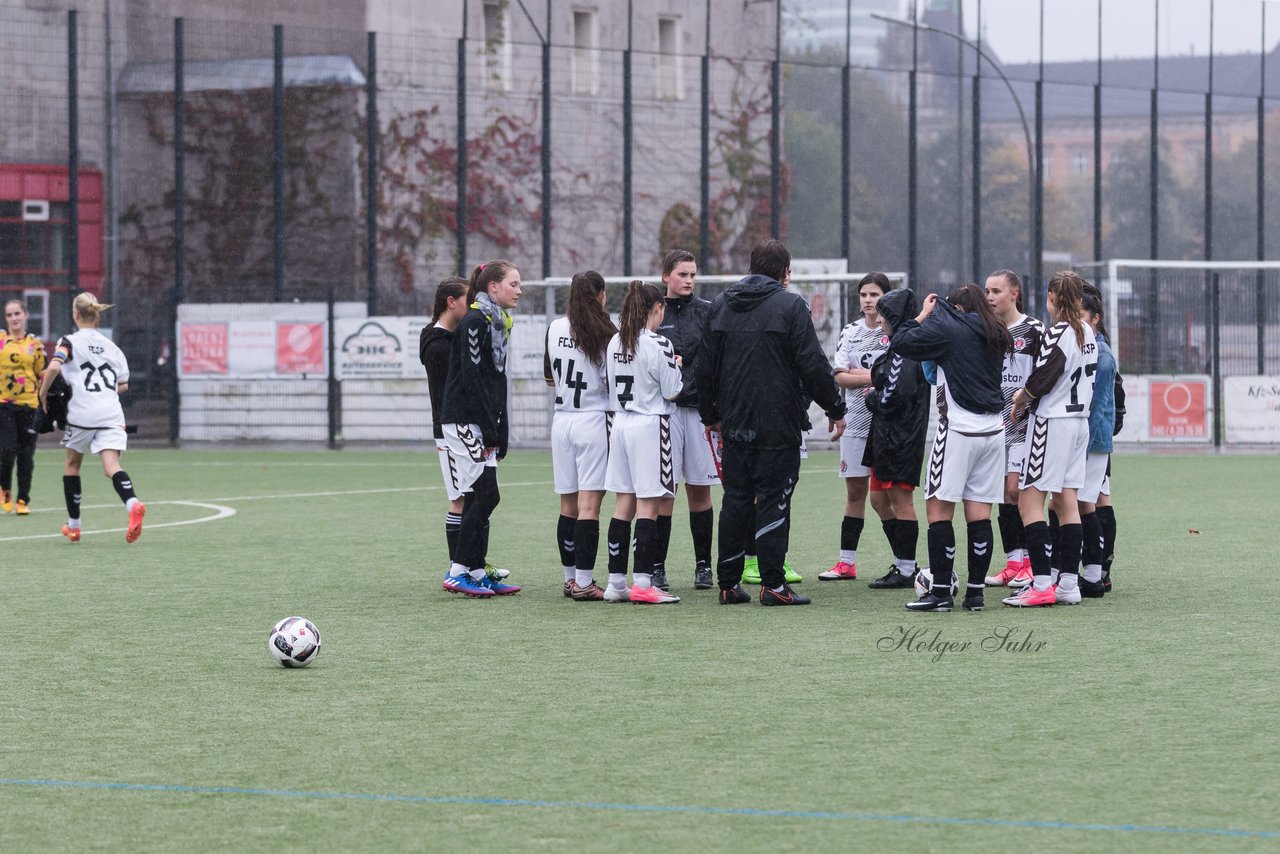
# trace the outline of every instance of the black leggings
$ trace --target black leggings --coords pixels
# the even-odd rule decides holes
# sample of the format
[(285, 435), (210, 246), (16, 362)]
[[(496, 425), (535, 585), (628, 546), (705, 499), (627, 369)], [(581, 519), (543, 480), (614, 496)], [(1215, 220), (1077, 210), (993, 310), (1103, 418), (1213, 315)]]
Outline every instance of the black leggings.
[(464, 508), (457, 537), (454, 562), (471, 570), (484, 569), (487, 549), (489, 520), (500, 501), (496, 467), (485, 465), (481, 474), (465, 497)]
[(36, 410), (32, 407), (8, 403), (0, 405), (0, 487), (7, 491), (12, 489), (14, 464), (16, 460), (18, 473), (18, 487), (15, 499), (29, 504), (37, 436), (31, 429)]

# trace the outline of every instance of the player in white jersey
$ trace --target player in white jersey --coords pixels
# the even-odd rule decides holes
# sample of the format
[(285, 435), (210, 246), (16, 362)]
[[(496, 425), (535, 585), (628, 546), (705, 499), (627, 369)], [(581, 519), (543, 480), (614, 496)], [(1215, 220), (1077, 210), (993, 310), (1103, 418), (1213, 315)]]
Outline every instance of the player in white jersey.
[(604, 307), (606, 292), (604, 279), (596, 270), (575, 274), (570, 286), (566, 316), (552, 322), (547, 331), (544, 355), (544, 377), (555, 392), (551, 437), (555, 491), (560, 495), (560, 511), (556, 535), (564, 576), (564, 595), (578, 601), (599, 601), (605, 594), (592, 578), (599, 539), (599, 513), (605, 488), (609, 446), (610, 397), (605, 362), (608, 345), (617, 330)]
[(983, 610), (984, 581), (990, 564), (992, 545), (991, 506), (1001, 501), (1005, 469), (1000, 375), (1004, 355), (1012, 345), (1008, 329), (994, 316), (979, 286), (970, 283), (954, 290), (944, 301), (930, 294), (917, 318), (902, 323), (891, 340), (890, 353), (937, 364), (939, 415), (937, 431), (927, 467), (926, 510), (929, 523), (927, 539), (933, 579), (930, 591), (905, 607), (913, 611), (950, 611), (954, 605), (950, 588), (957, 544), (952, 520), (956, 503), (963, 503), (968, 543), (968, 581), (963, 606), (967, 610)]
[[(1014, 607), (1050, 606), (1055, 604), (1077, 604), (1081, 598), (1078, 582), (1083, 536), (1076, 492), (1084, 482), (1089, 430), (1088, 419), (1098, 355), (1094, 331), (1081, 318), (1084, 281), (1072, 271), (1060, 271), (1051, 277), (1048, 287), (1049, 305), (1054, 324), (1048, 329), (1037, 362), (1023, 389), (1014, 394), (1012, 416), (1019, 419), (1027, 408), (1034, 407), (1028, 430), (1019, 504), (1034, 576), (1033, 584), (1003, 602)], [(1060, 523), (1058, 542), (1061, 570), (1056, 584), (1051, 577), (1050, 529), (1044, 517), (1045, 495), (1052, 495), (1051, 506)]]
[[(862, 316), (842, 329), (833, 361), (836, 382), (844, 390), (846, 405), (846, 429), (840, 440), (839, 473), (847, 487), (841, 528), (838, 560), (830, 569), (819, 574), (819, 580), (838, 580), (855, 579), (857, 551), (864, 524), (865, 508), (869, 490), (871, 470), (862, 463), (873, 416), (866, 405), (866, 395), (871, 389), (871, 367), (888, 346), (888, 339), (880, 324), (877, 303), (893, 286), (884, 273), (870, 273), (859, 282), (858, 295)], [(892, 546), (893, 540), (893, 515), (887, 494), (878, 490), (870, 493), (872, 507), (878, 515)]]
[[(679, 602), (678, 598), (652, 584), (660, 499), (674, 495), (675, 482), (670, 421), (676, 407), (673, 401), (682, 389), (681, 361), (668, 340), (652, 331), (661, 323), (665, 309), (662, 292), (655, 286), (638, 281), (631, 282), (622, 307), (619, 332), (609, 343), (606, 357), (609, 391), (615, 412), (606, 479), (607, 491), (635, 497), (634, 586), (628, 591), (624, 569), (620, 574), (611, 564), (605, 600), (657, 604)], [(630, 525), (615, 506), (609, 546), (614, 549), (614, 523)], [(617, 549), (625, 548), (625, 542), (618, 542)]]
[(1007, 463), (1003, 501), (998, 509), (998, 523), (1006, 555), (1006, 563), (1002, 571), (987, 578), (986, 583), (992, 586), (1024, 587), (1031, 582), (1031, 568), (1023, 540), (1023, 530), (1018, 504), (1019, 484), (1025, 447), (1027, 419), (1015, 422), (1011, 418), (1013, 395), (1024, 386), (1038, 356), (1045, 330), (1042, 322), (1022, 312), (1022, 282), (1017, 273), (1010, 270), (998, 270), (988, 277), (985, 284), (986, 301), (998, 319), (1006, 325), (1013, 339), (1013, 348), (1005, 357), (1002, 375), (1002, 391), (1005, 404), (1004, 433)]
[(129, 370), (125, 356), (115, 344), (98, 331), (102, 312), (111, 307), (99, 303), (93, 293), (78, 294), (73, 303), (73, 319), (78, 331), (59, 339), (41, 383), (39, 394), (41, 407), (47, 410), (48, 391), (55, 377), (61, 374), (72, 390), (62, 443), (67, 448), (63, 482), (68, 518), (61, 532), (73, 543), (80, 541), (81, 465), (86, 451), (99, 456), (105, 473), (128, 510), (127, 543), (135, 542), (141, 534), (146, 507), (137, 497), (131, 479), (120, 467), (120, 456), (127, 446), (124, 416), (118, 394), (128, 390)]

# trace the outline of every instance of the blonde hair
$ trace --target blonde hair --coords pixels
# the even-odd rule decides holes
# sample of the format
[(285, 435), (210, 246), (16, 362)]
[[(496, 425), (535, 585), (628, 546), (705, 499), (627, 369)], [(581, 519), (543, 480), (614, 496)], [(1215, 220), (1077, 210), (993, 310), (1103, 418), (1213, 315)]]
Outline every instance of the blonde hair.
[(75, 297), (73, 304), (73, 310), (76, 317), (86, 323), (97, 326), (101, 319), (101, 314), (113, 306), (99, 303), (95, 295), (88, 292), (82, 292)]

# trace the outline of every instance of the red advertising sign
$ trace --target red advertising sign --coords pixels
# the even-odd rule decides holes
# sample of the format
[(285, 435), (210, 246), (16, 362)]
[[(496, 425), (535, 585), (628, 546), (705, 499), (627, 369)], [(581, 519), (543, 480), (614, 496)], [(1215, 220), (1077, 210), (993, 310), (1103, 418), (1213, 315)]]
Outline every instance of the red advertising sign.
[(276, 374), (324, 374), (326, 370), (324, 323), (277, 322), (276, 327)]
[(1208, 436), (1206, 403), (1207, 395), (1207, 380), (1188, 380), (1162, 381), (1153, 379), (1150, 383), (1150, 424), (1149, 435), (1153, 438), (1203, 438)]
[(223, 375), (228, 374), (228, 323), (210, 323), (206, 324), (182, 324), (180, 362), (182, 375), (218, 374)]

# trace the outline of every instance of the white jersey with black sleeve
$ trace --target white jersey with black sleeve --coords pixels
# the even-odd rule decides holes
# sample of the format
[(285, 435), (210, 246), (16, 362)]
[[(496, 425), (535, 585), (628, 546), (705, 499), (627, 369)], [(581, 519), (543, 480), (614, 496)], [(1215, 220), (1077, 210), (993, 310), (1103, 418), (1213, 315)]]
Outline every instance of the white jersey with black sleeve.
[(1018, 447), (1024, 442), (1028, 423), (1025, 417), (1016, 423), (1012, 421), (1011, 406), (1016, 392), (1024, 387), (1038, 357), (1045, 333), (1044, 324), (1036, 318), (1021, 314), (1016, 320), (1007, 327), (1013, 339), (1013, 349), (1005, 355), (1002, 371), (1002, 389), (1004, 401), (1004, 416), (1005, 442), (1007, 447)]
[(551, 381), (555, 390), (555, 400), (554, 407), (556, 411), (607, 411), (611, 409), (607, 372), (604, 364), (596, 365), (576, 344), (572, 337), (568, 317), (561, 317), (552, 322), (548, 329), (546, 343), (546, 361), (547, 379)]
[(123, 352), (109, 339), (95, 329), (82, 329), (60, 339), (51, 361), (62, 362), (61, 373), (71, 388), (72, 394), (68, 404), (67, 421), (70, 426), (88, 429), (123, 428), (125, 420), (118, 393), (118, 386), (129, 381), (129, 368)]
[(1088, 418), (1098, 357), (1098, 350), (1093, 329), (1087, 324), (1081, 324), (1084, 335), (1083, 344), (1078, 343), (1075, 331), (1065, 322), (1060, 322), (1047, 329), (1039, 357), (1025, 384), (1026, 391), (1034, 400), (1034, 412), (1038, 418)]
[(645, 329), (640, 332), (634, 354), (623, 351), (620, 334), (615, 334), (609, 344), (606, 359), (609, 389), (613, 410), (620, 412), (653, 415), (668, 415), (675, 412), (676, 406), (673, 401), (682, 389), (681, 372), (676, 363), (674, 348), (666, 338)]
[[(836, 373), (853, 369), (870, 369), (873, 363), (888, 348), (888, 340), (881, 328), (868, 326), (864, 317), (844, 326), (840, 335), (833, 361), (833, 368)], [(866, 405), (864, 387), (844, 389), (846, 408), (846, 436), (864, 438), (869, 434), (872, 416)]]

